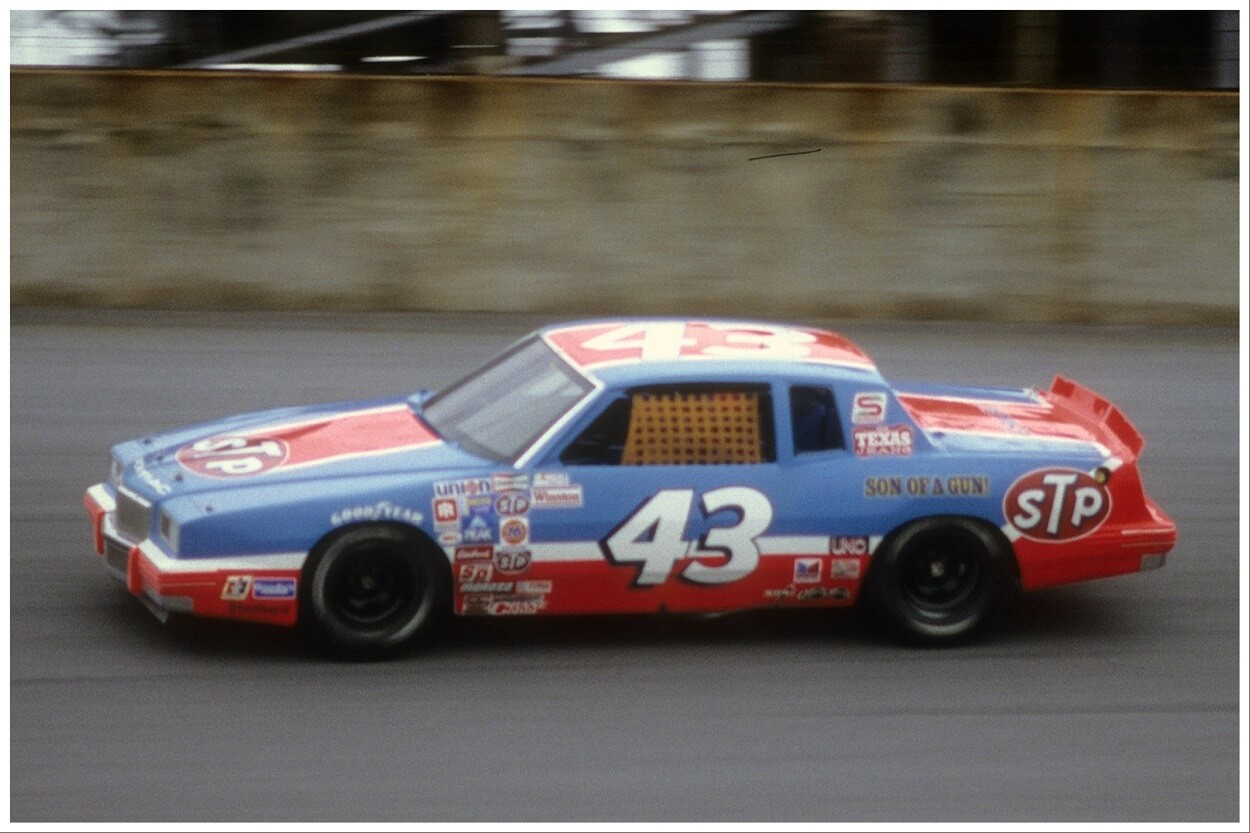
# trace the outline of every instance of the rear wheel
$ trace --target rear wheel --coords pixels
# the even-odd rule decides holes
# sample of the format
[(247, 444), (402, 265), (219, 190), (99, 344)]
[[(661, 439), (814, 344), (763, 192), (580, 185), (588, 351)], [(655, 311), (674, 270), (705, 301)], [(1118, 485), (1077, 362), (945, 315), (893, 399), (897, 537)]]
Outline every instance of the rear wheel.
[(1009, 548), (992, 529), (964, 518), (929, 518), (909, 525), (892, 537), (874, 559), (869, 581), (871, 597), (880, 613), (897, 632), (909, 641), (931, 645), (956, 644), (975, 636), (1000, 610), (1007, 591), (1011, 560)]
[(413, 532), (397, 526), (373, 525), (349, 529), (315, 552), (305, 570), (301, 610), (309, 614), (306, 623), (314, 638), (324, 646), (339, 652), (376, 656), (396, 653), (428, 635), (449, 608), (451, 589), (446, 561), (434, 547)]

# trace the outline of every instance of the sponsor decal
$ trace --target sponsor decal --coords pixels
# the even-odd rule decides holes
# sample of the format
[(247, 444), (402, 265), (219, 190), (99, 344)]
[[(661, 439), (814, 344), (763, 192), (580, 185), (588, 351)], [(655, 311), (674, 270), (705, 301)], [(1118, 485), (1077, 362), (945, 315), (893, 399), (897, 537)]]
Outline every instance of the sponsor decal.
[(491, 479), (492, 491), (496, 492), (515, 491), (527, 491), (529, 488), (529, 479), (528, 475), (509, 472), (492, 474)]
[(853, 396), (852, 415), (852, 423), (856, 425), (878, 425), (884, 421), (887, 404), (887, 395), (883, 392), (858, 392)]
[(764, 598), (779, 601), (792, 600), (801, 601), (815, 601), (827, 599), (838, 600), (845, 600), (849, 598), (849, 590), (844, 587), (838, 587), (830, 588), (818, 586), (806, 587), (802, 589), (797, 588), (793, 583), (783, 588), (767, 589), (763, 591)]
[(473, 584), (492, 581), (493, 575), (493, 564), (488, 561), (473, 561), (459, 564), (458, 581), (462, 584), (466, 583)]
[(516, 592), (522, 594), (530, 594), (541, 595), (548, 594), (552, 591), (553, 583), (551, 580), (530, 580), (516, 582)]
[(418, 524), (422, 522), (423, 516), (420, 511), (406, 507), (396, 505), (386, 501), (381, 501), (371, 506), (358, 506), (343, 509), (331, 515), (331, 523), (335, 525), (353, 522), (387, 520), (398, 520)]
[(844, 600), (849, 598), (849, 590), (844, 587), (835, 587), (831, 588), (821, 587), (810, 587), (799, 591), (796, 598), (800, 601), (805, 601), (829, 599), (838, 600)]
[(532, 501), (534, 508), (580, 508), (583, 504), (583, 495), (581, 485), (572, 485), (570, 486), (536, 487), (532, 493)]
[(439, 542), (446, 545), (453, 545), (461, 542), (461, 536), (458, 529), (456, 530), (452, 530), (440, 532), (438, 536)]
[(492, 503), (488, 500), (480, 505), (471, 505), (467, 507), (467, 513), (462, 518), (460, 533), (462, 540), (466, 543), (492, 543), (496, 540), (498, 532), (498, 518), (494, 513)]
[(465, 593), (507, 593), (512, 591), (513, 587), (513, 582), (477, 582), (475, 583), (465, 583), (460, 586), (460, 592)]
[(864, 497), (897, 497), (905, 495), (912, 497), (988, 497), (991, 493), (991, 479), (985, 475), (954, 475), (950, 476), (871, 477), (865, 479), (864, 490)]
[(517, 574), (526, 572), (530, 566), (532, 558), (531, 551), (527, 549), (512, 549), (498, 551), (494, 556), (493, 562), (495, 566), (501, 573), (512, 574)]
[(241, 601), (247, 598), (252, 585), (253, 577), (249, 575), (241, 576), (228, 576), (225, 580), (221, 594), (221, 599), (228, 601)]
[(458, 525), (460, 514), (458, 502), (455, 498), (434, 498), (432, 502), (433, 516), (436, 527)]
[(820, 583), (822, 576), (822, 558), (797, 558), (794, 563), (793, 579), (794, 583)]
[(904, 492), (903, 477), (871, 477), (865, 479), (864, 490), (864, 496), (869, 498), (876, 497), (890, 497), (901, 496)]
[(906, 491), (909, 496), (918, 497), (982, 497), (990, 495), (990, 478), (984, 475), (956, 475), (947, 477), (927, 476), (915, 476), (906, 478)]
[(901, 424), (889, 426), (858, 427), (853, 430), (854, 453), (858, 456), (864, 457), (877, 456), (907, 456), (913, 453), (913, 432), (909, 425)]
[(502, 523), (500, 530), (500, 537), (504, 543), (512, 546), (523, 544), (527, 542), (529, 533), (529, 526), (527, 521), (522, 518), (509, 518)]
[(200, 440), (179, 449), (176, 454), (177, 461), (185, 468), (199, 475), (218, 478), (255, 475), (277, 468), (286, 462), (290, 454), (290, 448), (284, 440), (271, 437), (219, 436)]
[(1018, 478), (1007, 491), (1002, 508), (1007, 522), (1024, 537), (1039, 542), (1050, 543), (1074, 540), (1091, 534), (1103, 524), (1111, 511), (1111, 496), (1104, 486), (1088, 473), (1069, 468), (1047, 468), (1033, 471)]
[(830, 539), (830, 555), (867, 555), (871, 552), (869, 538), (860, 536), (839, 536)]
[(178, 450), (175, 457), (184, 468), (202, 476), (224, 478), (259, 475), (283, 467), (288, 468), (324, 464), (387, 453), (403, 452), (440, 443), (439, 438), (414, 416), (405, 403), (344, 413), (318, 416), (200, 439)]
[[(169, 494), (171, 490), (170, 486), (162, 481), (147, 469), (143, 459), (140, 457), (133, 462), (133, 470), (136, 476), (161, 496), (165, 496)], [(119, 485), (121, 481), (121, 476), (119, 471), (115, 485)]]
[(454, 555), (455, 561), (488, 560), (494, 556), (493, 546), (462, 546), (455, 548)]
[(493, 602), (490, 607), (490, 613), (497, 616), (508, 615), (533, 615), (539, 613), (545, 604), (541, 598), (526, 598), (511, 600), (498, 600)]
[(830, 577), (833, 579), (848, 579), (855, 580), (859, 578), (861, 569), (861, 563), (859, 559), (853, 558), (832, 558), (830, 564)]
[(452, 497), (485, 495), (491, 493), (492, 485), (490, 480), (482, 478), (471, 478), (462, 480), (438, 482), (434, 484), (434, 494), (438, 497)]
[(252, 581), (252, 598), (258, 600), (294, 599), (296, 595), (296, 579), (292, 577), (274, 577), (270, 578), (258, 577)]
[(534, 474), (533, 481), (533, 489), (557, 487), (565, 486), (569, 485), (569, 477), (567, 473), (561, 472), (539, 472)]
[(530, 498), (527, 493), (520, 491), (505, 491), (496, 496), (494, 504), (495, 512), (502, 517), (511, 517), (525, 515), (530, 509)]
[(489, 615), (489, 606), (493, 600), (493, 596), (489, 594), (470, 594), (464, 596), (461, 610), (463, 615)]

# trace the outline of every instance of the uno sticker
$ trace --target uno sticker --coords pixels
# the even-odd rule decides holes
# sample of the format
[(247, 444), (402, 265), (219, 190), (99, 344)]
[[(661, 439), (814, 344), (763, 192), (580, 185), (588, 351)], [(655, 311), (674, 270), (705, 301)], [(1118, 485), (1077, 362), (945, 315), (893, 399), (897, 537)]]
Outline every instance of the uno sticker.
[(230, 477), (255, 475), (281, 466), (289, 457), (289, 448), (286, 442), (276, 438), (224, 436), (204, 439), (179, 449), (175, 458), (184, 468), (201, 475), (211, 477)]
[(1024, 537), (1038, 542), (1051, 543), (1073, 540), (1087, 536), (1099, 528), (1109, 515), (1111, 508), (1111, 497), (1105, 487), (1087, 473), (1068, 468), (1050, 468), (1031, 472), (1016, 480), (1005, 495), (1003, 508), (1006, 521)]

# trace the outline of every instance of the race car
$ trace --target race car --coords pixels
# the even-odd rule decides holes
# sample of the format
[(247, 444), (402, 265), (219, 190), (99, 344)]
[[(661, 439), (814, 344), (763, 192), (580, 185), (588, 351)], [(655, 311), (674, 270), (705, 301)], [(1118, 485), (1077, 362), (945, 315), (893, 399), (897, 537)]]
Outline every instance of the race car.
[(1178, 538), (1175, 524), (1144, 492), (1137, 463), (1144, 438), (1113, 403), (1059, 375), (1047, 389), (888, 384), (866, 352), (839, 334), (801, 326), (727, 320), (613, 319), (559, 324), (534, 332), (447, 388), (388, 399), (273, 410), (189, 427), (115, 445), (109, 479), (86, 490), (85, 501), (103, 563), (163, 621), (173, 612), (304, 627), (324, 646), (346, 653), (390, 654), (425, 640), (445, 615), (516, 616), (609, 613), (716, 613), (749, 609), (850, 606), (864, 598), (899, 636), (925, 645), (950, 644), (981, 634), (1017, 586), (1025, 590), (1159, 568)]

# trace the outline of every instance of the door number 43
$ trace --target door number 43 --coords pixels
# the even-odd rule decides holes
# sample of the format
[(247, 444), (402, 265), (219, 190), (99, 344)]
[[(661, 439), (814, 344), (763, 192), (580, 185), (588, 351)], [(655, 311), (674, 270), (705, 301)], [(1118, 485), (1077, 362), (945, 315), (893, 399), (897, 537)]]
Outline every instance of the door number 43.
[(688, 581), (705, 584), (723, 584), (741, 579), (755, 570), (759, 563), (760, 553), (755, 540), (772, 524), (773, 508), (767, 497), (757, 490), (745, 487), (725, 487), (704, 493), (700, 502), (704, 519), (726, 510), (738, 512), (738, 522), (730, 526), (710, 528), (695, 541), (685, 541), (683, 535), (694, 505), (694, 491), (690, 489), (661, 490), (641, 505), (599, 544), (611, 563), (638, 565), (639, 571), (634, 584), (643, 587), (661, 584), (669, 578), (678, 561), (703, 555), (727, 557), (725, 562), (712, 567), (693, 559), (681, 570), (680, 577)]

